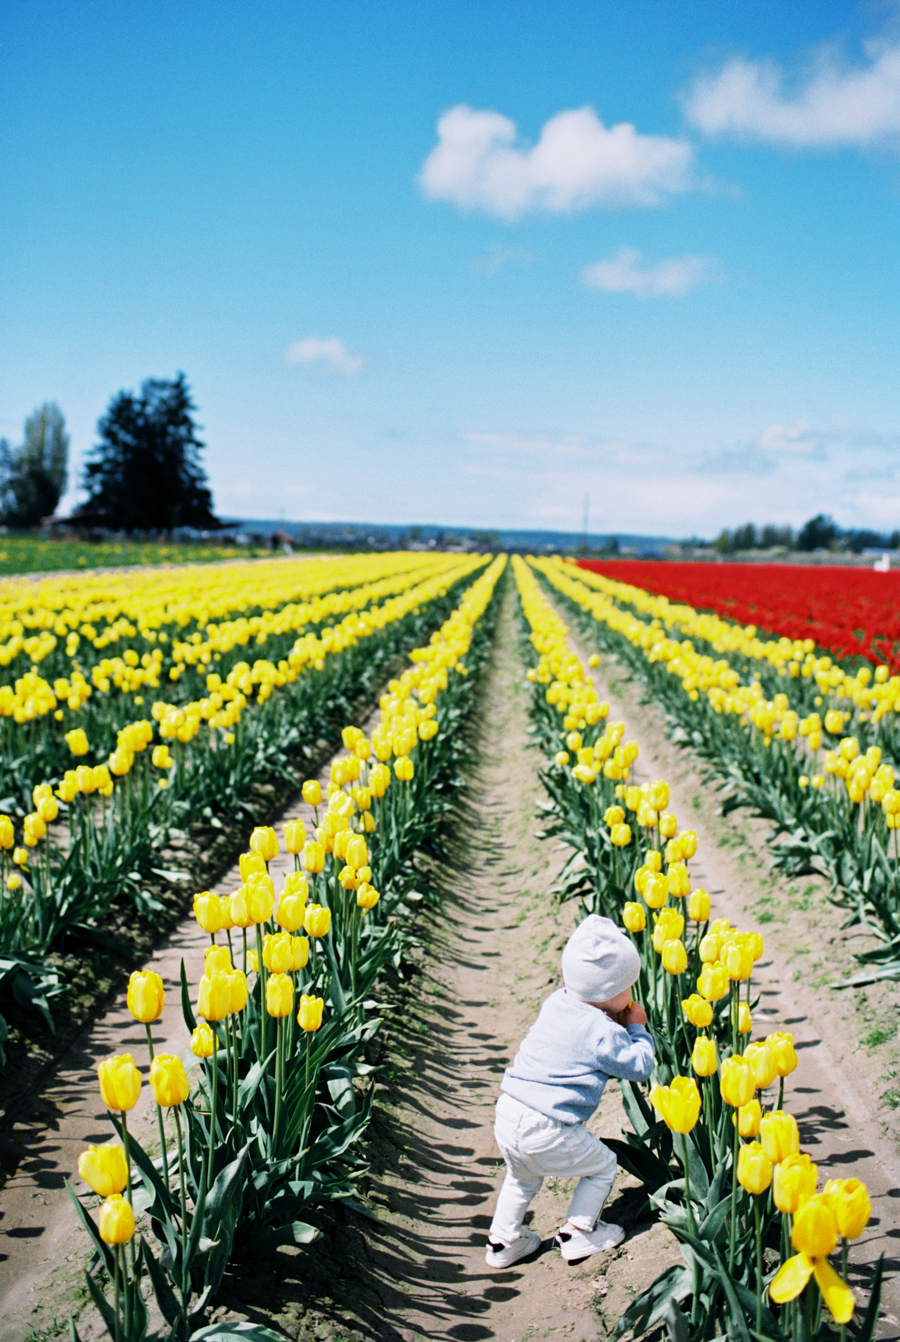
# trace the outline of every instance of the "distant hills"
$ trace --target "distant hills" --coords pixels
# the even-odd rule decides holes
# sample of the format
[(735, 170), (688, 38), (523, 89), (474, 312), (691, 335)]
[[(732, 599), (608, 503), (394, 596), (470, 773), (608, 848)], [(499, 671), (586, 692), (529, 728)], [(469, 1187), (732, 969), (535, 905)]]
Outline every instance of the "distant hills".
[(661, 555), (666, 547), (675, 543), (668, 537), (635, 535), (628, 533), (603, 534), (544, 530), (512, 529), (487, 529), (425, 525), (383, 525), (360, 522), (309, 522), (266, 519), (227, 520), (227, 530), (238, 535), (269, 538), (281, 532), (302, 546), (370, 546), (374, 548), (466, 544), (476, 547), (534, 552), (549, 551), (572, 552), (586, 546), (590, 551), (613, 550), (640, 556)]

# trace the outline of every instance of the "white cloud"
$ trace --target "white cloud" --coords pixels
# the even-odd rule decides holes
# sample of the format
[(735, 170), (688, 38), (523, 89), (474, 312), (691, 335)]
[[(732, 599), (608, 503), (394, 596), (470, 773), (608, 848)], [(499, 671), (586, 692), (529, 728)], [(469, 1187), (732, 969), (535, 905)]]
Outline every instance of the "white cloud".
[(765, 429), (759, 437), (757, 445), (764, 452), (780, 455), (807, 456), (813, 455), (820, 450), (822, 435), (811, 430), (810, 425), (802, 420), (792, 425), (774, 424)]
[(537, 143), (529, 148), (516, 146), (516, 123), (496, 111), (478, 111), (460, 103), (437, 121), (438, 143), (423, 163), (419, 181), (425, 195), (470, 210), (479, 209), (509, 221), (529, 211), (565, 213), (597, 206), (653, 206), (670, 194), (687, 190), (693, 184), (692, 149), (686, 142), (666, 137), (640, 135), (630, 123), (620, 123), (607, 129), (590, 106), (561, 112), (546, 121)]
[(365, 367), (366, 361), (362, 355), (350, 353), (341, 339), (334, 337), (319, 339), (310, 337), (298, 341), (288, 346), (284, 353), (285, 364), (289, 367), (304, 365), (315, 368), (322, 372), (334, 374), (349, 378), (357, 376)]
[(732, 59), (718, 72), (700, 76), (683, 98), (688, 119), (706, 134), (776, 142), (798, 147), (870, 146), (900, 136), (900, 46), (868, 45), (865, 63), (851, 69), (837, 61), (832, 53), (822, 55), (792, 90), (786, 91), (783, 71), (773, 62)]
[(581, 278), (586, 287), (612, 293), (631, 293), (642, 299), (655, 296), (682, 297), (691, 289), (713, 278), (714, 267), (709, 257), (689, 255), (664, 259), (654, 264), (641, 266), (641, 251), (623, 246), (613, 256), (585, 267), (581, 273)]

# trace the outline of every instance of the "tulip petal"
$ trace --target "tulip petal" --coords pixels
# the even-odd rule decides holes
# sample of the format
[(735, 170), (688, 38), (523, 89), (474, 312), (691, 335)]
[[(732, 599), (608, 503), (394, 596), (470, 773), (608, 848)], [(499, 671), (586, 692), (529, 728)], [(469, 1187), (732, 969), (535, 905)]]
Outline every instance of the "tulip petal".
[(787, 1260), (781, 1267), (770, 1285), (769, 1292), (772, 1300), (780, 1305), (796, 1298), (804, 1289), (813, 1273), (814, 1267), (813, 1261), (801, 1252)]
[(814, 1270), (815, 1278), (830, 1312), (838, 1324), (846, 1324), (852, 1317), (855, 1306), (855, 1298), (854, 1293), (833, 1268), (827, 1259), (815, 1259)]

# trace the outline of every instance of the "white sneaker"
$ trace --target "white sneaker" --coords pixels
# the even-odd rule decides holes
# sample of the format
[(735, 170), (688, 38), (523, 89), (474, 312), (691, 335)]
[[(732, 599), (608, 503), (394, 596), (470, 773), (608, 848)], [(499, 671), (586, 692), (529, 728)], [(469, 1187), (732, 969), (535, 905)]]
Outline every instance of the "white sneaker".
[(539, 1248), (542, 1242), (540, 1236), (534, 1231), (523, 1229), (519, 1237), (511, 1245), (495, 1247), (489, 1242), (485, 1257), (485, 1261), (488, 1266), (496, 1268), (506, 1268), (518, 1261), (529, 1256)]
[(624, 1228), (618, 1225), (599, 1221), (593, 1231), (587, 1232), (579, 1230), (570, 1231), (563, 1229), (558, 1232), (555, 1239), (560, 1248), (563, 1259), (570, 1261), (577, 1261), (596, 1253), (611, 1250), (622, 1242), (625, 1236)]

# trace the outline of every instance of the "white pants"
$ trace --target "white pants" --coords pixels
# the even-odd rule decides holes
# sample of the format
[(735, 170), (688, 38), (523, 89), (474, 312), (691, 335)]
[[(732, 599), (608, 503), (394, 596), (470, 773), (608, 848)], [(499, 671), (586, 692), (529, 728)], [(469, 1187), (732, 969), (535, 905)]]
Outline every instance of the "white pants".
[(545, 1177), (580, 1177), (569, 1207), (567, 1219), (580, 1230), (589, 1231), (594, 1228), (613, 1185), (617, 1167), (616, 1156), (581, 1124), (560, 1124), (502, 1092), (496, 1107), (495, 1139), (508, 1169), (498, 1200), (490, 1231), (490, 1242), (510, 1245), (519, 1237), (527, 1208), (539, 1190)]

